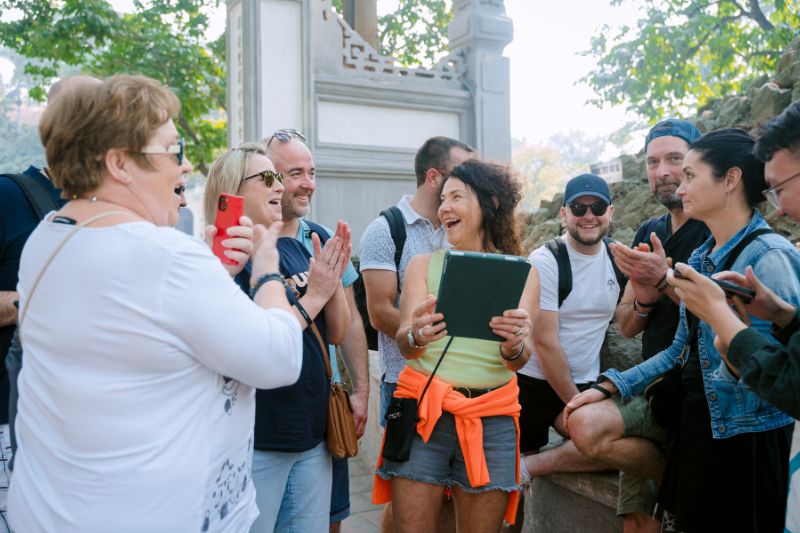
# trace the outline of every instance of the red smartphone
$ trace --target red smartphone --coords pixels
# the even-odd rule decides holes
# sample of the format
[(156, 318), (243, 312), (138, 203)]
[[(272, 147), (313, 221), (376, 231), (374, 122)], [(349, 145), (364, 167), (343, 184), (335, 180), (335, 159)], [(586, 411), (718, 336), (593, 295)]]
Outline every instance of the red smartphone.
[(228, 239), (227, 232), (228, 228), (239, 225), (240, 218), (243, 214), (244, 197), (221, 193), (218, 199), (216, 213), (215, 224), (217, 231), (213, 241), (212, 252), (225, 264), (233, 265), (237, 262), (224, 255), (224, 248), (221, 241)]

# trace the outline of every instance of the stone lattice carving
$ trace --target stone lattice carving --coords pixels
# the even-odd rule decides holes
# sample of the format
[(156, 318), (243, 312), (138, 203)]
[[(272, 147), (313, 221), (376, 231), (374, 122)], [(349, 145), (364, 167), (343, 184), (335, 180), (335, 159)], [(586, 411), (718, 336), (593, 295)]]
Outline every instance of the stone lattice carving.
[(353, 30), (345, 20), (332, 10), (331, 0), (321, 0), (323, 21), (327, 24), (337, 23), (341, 30), (341, 49), (342, 65), (344, 69), (392, 77), (401, 77), (450, 81), (455, 80), (461, 80), (465, 69), (465, 53), (461, 50), (455, 50), (429, 69), (419, 67), (415, 68), (404, 67), (397, 64), (394, 58), (382, 55), (371, 46), (363, 37)]

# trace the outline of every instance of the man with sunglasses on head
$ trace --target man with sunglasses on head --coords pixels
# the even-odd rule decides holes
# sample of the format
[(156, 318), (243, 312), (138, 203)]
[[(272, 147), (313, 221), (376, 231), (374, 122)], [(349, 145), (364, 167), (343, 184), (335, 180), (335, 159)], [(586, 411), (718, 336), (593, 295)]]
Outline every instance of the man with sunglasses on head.
[[(308, 214), (316, 187), (316, 171), (312, 154), (305, 143), (305, 136), (296, 129), (279, 129), (270, 136), (262, 140), (276, 169), (283, 177), (284, 190), (282, 200), (283, 227), (280, 236), (294, 238), (301, 242), (312, 255), (314, 251), (311, 236), (313, 232), (326, 232), (326, 238), (333, 234), (330, 229), (302, 218)], [(350, 313), (351, 322), (345, 342), (341, 346), (341, 352), (352, 383), (351, 401), (358, 437), (363, 434), (366, 424), (369, 391), (368, 370), (368, 349), (362, 321), (356, 306), (352, 285), (359, 276), (351, 262), (341, 278)], [(348, 464), (346, 459), (333, 459), (332, 488), (330, 504), (330, 532), (338, 532), (341, 523), (350, 513)], [(335, 347), (331, 346), (329, 350), (335, 380), (340, 381), (339, 371), (336, 365)], [(298, 509), (301, 513), (314, 508), (317, 503), (308, 501), (306, 510)]]
[[(573, 446), (566, 444), (539, 454), (539, 449), (547, 444), (551, 425), (564, 437), (570, 437), (562, 415), (565, 405), (574, 395), (592, 386), (600, 371), (600, 352), (608, 325), (613, 317), (621, 289), (613, 263), (604, 241), (614, 212), (608, 185), (602, 178), (591, 174), (582, 174), (570, 180), (566, 186), (561, 218), (567, 231), (565, 235), (534, 250), (528, 260), (539, 273), (541, 286), (540, 305), (534, 338), (534, 355), (518, 373), (521, 409), (520, 420), (520, 447), (527, 469), (532, 475), (542, 475), (543, 466), (556, 465), (561, 469), (566, 465), (580, 466), (585, 459)], [(565, 268), (564, 261), (558, 259), (554, 246), (567, 254), (572, 283), (571, 291), (564, 297), (566, 273), (558, 270)]]

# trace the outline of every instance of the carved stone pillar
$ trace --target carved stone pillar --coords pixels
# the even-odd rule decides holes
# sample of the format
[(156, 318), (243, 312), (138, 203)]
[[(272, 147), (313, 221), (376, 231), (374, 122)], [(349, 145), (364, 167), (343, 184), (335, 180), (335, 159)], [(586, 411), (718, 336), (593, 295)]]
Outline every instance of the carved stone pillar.
[(510, 120), (509, 59), (503, 56), (503, 49), (513, 40), (513, 23), (505, 14), (503, 0), (453, 0), (454, 16), (448, 31), (451, 49), (461, 49), (465, 54), (466, 71), (464, 81), (474, 97), (475, 139), (476, 146), (483, 157), (510, 163), (511, 157)]

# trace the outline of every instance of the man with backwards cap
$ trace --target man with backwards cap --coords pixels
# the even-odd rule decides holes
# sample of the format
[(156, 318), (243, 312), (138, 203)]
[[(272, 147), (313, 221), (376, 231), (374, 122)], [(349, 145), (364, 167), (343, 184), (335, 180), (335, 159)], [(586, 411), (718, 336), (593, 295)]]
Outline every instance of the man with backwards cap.
[(568, 441), (563, 445), (539, 454), (538, 450), (548, 442), (549, 427), (554, 427), (561, 435), (568, 436), (562, 412), (566, 403), (576, 394), (592, 386), (600, 371), (600, 352), (608, 325), (614, 314), (621, 288), (618, 284), (611, 258), (603, 239), (606, 235), (614, 212), (607, 183), (600, 177), (584, 173), (567, 182), (561, 216), (567, 231), (561, 239), (568, 255), (572, 279), (572, 289), (563, 301), (559, 303), (559, 269), (555, 254), (546, 244), (533, 251), (527, 260), (538, 270), (541, 285), (540, 310), (536, 320), (533, 355), (525, 366), (518, 371), (519, 397), (522, 409), (520, 416), (520, 449), (523, 454), (532, 454), (524, 458), (526, 468), (536, 475), (542, 474), (538, 462), (560, 470), (566, 465), (575, 472), (590, 469), (593, 462), (584, 456)]
[[(676, 191), (682, 179), (682, 163), (691, 143), (702, 135), (698, 129), (686, 120), (669, 119), (656, 124), (647, 135), (645, 145), (647, 178), (655, 199), (668, 209), (664, 215), (645, 221), (639, 228), (630, 248), (620, 243), (610, 244), (617, 266), (629, 279), (615, 314), (623, 336), (632, 337), (642, 332), (642, 358), (646, 359), (668, 347), (673, 340), (679, 321), (679, 300), (665, 280), (669, 257), (673, 262), (685, 262), (691, 254), (708, 236), (704, 223), (687, 218), (681, 200)], [(658, 488), (665, 464), (665, 450), (672, 436), (656, 422), (643, 395), (624, 405), (616, 395), (610, 399), (580, 408), (568, 415), (568, 427), (575, 446), (595, 462), (595, 467), (587, 470), (617, 469), (621, 470), (617, 514), (624, 517), (626, 532), (659, 531), (661, 525), (652, 518)]]

